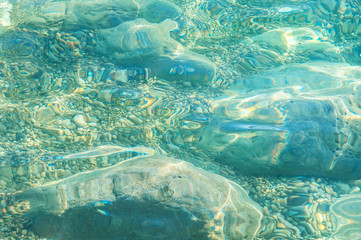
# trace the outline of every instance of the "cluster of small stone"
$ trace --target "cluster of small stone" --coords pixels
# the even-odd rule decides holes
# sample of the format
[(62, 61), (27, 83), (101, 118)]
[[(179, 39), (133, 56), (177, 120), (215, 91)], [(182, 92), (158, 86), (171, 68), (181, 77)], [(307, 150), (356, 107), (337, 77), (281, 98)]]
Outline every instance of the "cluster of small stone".
[(21, 214), (27, 211), (30, 207), (25, 203), (19, 203), (15, 205), (11, 202), (11, 196), (2, 194), (0, 196), (0, 238), (8, 240), (23, 239), (29, 239), (33, 240), (38, 239), (35, 234), (25, 229), (25, 226), (29, 223), (29, 219), (24, 218)]
[[(182, 146), (197, 140), (192, 128), (182, 133), (174, 127), (187, 128), (179, 118), (188, 113), (208, 114), (212, 96), (201, 92), (186, 81), (180, 86), (191, 89), (189, 93), (183, 93), (167, 82), (150, 78), (148, 69), (118, 68), (111, 64), (100, 64), (102, 58), (86, 64), (90, 59), (84, 55), (93, 51), (96, 44), (93, 32), (87, 31), (70, 34), (62, 32), (50, 35), (52, 31), (58, 31), (57, 24), (65, 19), (66, 5), (47, 3), (48, 10), (55, 9), (44, 14), (48, 17), (51, 31), (43, 30), (36, 31), (23, 28), (16, 34), (5, 36), (4, 47), (7, 59), (1, 62), (1, 78), (6, 77), (10, 84), (0, 84), (0, 94), (6, 97), (0, 100), (0, 156), (3, 164), (0, 168), (0, 193), (13, 193), (47, 182), (67, 177), (79, 172), (110, 166), (128, 157), (117, 154), (95, 158), (63, 160), (58, 152), (69, 153), (109, 143), (133, 146), (140, 143), (182, 156)], [(249, 6), (247, 1), (239, 1), (236, 5), (230, 1), (215, 1), (176, 1), (184, 10), (191, 7), (198, 16), (189, 15), (184, 28), (172, 33), (177, 40), (192, 43), (195, 38), (201, 46), (214, 41), (208, 37), (236, 36), (236, 39), (215, 40), (216, 44), (206, 50), (195, 47), (190, 50), (212, 57), (219, 67), (216, 83), (223, 86), (231, 85), (239, 72), (250, 74), (285, 63), (303, 61), (317, 56), (307, 51), (314, 49), (313, 42), (296, 54), (290, 51), (288, 43), (272, 41), (268, 34), (252, 37), (274, 27), (285, 27), (295, 24), (309, 25), (320, 19), (326, 30), (323, 34), (339, 38), (354, 37), (360, 33), (358, 1), (339, 1), (332, 0), (312, 1), (313, 9), (302, 5), (283, 8), (290, 1), (252, 1), (255, 6)], [(360, 181), (342, 182), (320, 178), (301, 178), (253, 177), (239, 176), (239, 181), (253, 199), (263, 207), (265, 228), (259, 234), (258, 239), (280, 238), (329, 237), (334, 227), (330, 220), (329, 206), (343, 195), (360, 192)], [(35, 239), (34, 235), (23, 228), (23, 222), (18, 216), (23, 210), (21, 205), (14, 206), (1, 199), (0, 237), (11, 239)], [(321, 59), (332, 59), (337, 47), (317, 39), (316, 49), (326, 46), (331, 54)], [(47, 23), (45, 18), (31, 18), (28, 28), (36, 28)], [(224, 166), (223, 174), (236, 181), (235, 173)], [(24, 107), (14, 101), (18, 98), (30, 100)], [(284, 30), (269, 32), (283, 38), (286, 34)], [(243, 34), (252, 38), (241, 41), (238, 37)], [(357, 57), (359, 52), (350, 47), (349, 52)], [(72, 59), (72, 64), (58, 64), (66, 59)], [(19, 49), (10, 48), (16, 40)], [(305, 37), (312, 33), (303, 29)], [(210, 158), (200, 153), (198, 157)], [(269, 50), (276, 45), (277, 51)], [(58, 69), (52, 72), (54, 65)], [(131, 80), (138, 80), (132, 85)], [(78, 74), (72, 73), (75, 68)]]
[(243, 183), (242, 187), (248, 191), (251, 198), (262, 206), (264, 215), (263, 226), (266, 227), (259, 232), (257, 239), (269, 239), (278, 237), (285, 239), (300, 239), (306, 237), (309, 239), (318, 239), (329, 238), (336, 228), (331, 221), (330, 205), (343, 196), (360, 192), (360, 180), (345, 182), (331, 179), (307, 177), (293, 177), (289, 178), (279, 177), (251, 177), (239, 176), (240, 183)]

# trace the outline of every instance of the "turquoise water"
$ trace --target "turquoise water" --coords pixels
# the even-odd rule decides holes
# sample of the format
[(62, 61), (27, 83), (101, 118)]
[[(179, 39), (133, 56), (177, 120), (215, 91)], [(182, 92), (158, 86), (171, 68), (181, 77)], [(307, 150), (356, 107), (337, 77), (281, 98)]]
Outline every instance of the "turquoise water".
[(360, 145), (361, 119), (360, 101), (361, 65), (361, 2), (357, 0), (273, 0), (172, 0), (0, 0), (0, 239), (143, 239), (147, 240), (250, 239), (361, 239), (361, 149)]

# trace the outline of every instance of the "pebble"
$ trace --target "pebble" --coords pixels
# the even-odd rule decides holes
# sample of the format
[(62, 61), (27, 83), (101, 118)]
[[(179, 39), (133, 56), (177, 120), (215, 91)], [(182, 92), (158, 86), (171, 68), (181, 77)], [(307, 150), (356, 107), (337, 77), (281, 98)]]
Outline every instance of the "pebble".
[(48, 135), (58, 136), (62, 136), (63, 134), (63, 130), (54, 128), (50, 128), (51, 127), (47, 128), (41, 128), (41, 130), (45, 133), (50, 134)]
[(88, 112), (92, 111), (92, 107), (88, 106), (84, 108), (84, 112)]
[(358, 192), (360, 192), (360, 188), (356, 186), (357, 187), (352, 187), (352, 188), (350, 192), (352, 194)]
[(327, 186), (326, 185), (325, 189), (328, 194), (332, 195), (333, 191), (333, 189), (331, 187)]
[(203, 113), (203, 109), (200, 107), (196, 107), (195, 112), (198, 113)]
[(71, 134), (70, 130), (69, 129), (65, 129), (64, 131), (65, 135), (70, 136)]
[(68, 119), (66, 119), (61, 122), (67, 127), (71, 124), (71, 121)]
[(44, 121), (52, 119), (55, 115), (55, 114), (51, 108), (49, 107), (43, 107), (36, 111), (36, 119), (39, 121)]
[(77, 115), (73, 118), (73, 119), (75, 123), (78, 127), (86, 127), (88, 125), (86, 121), (86, 119), (84, 115), (79, 114)]
[(71, 176), (71, 171), (69, 170), (65, 170), (63, 176), (66, 177)]
[(267, 216), (271, 215), (270, 214), (270, 213), (268, 209), (266, 205), (263, 209), (263, 213)]
[(68, 129), (72, 129), (71, 130), (76, 128), (77, 125), (73, 123), (71, 123), (68, 125)]
[(89, 126), (94, 127), (98, 126), (97, 125), (97, 123), (93, 122), (89, 123)]
[(6, 132), (7, 130), (7, 128), (2, 124), (0, 124), (0, 132)]
[(0, 180), (0, 186), (5, 187), (6, 187), (7, 183), (6, 181), (2, 180)]
[(272, 211), (277, 212), (278, 209), (276, 205), (272, 204), (271, 207)]
[(45, 19), (40, 17), (32, 16), (31, 15), (28, 19), (28, 25), (35, 28), (37, 27), (41, 27), (46, 25), (47, 23)]
[(11, 167), (7, 166), (4, 166), (0, 168), (0, 176), (10, 179), (13, 177), (12, 171)]
[(65, 136), (59, 136), (57, 137), (58, 141), (63, 142), (65, 142), (66, 138)]
[(26, 139), (26, 135), (22, 133), (18, 132), (16, 134), (15, 140), (16, 138), (16, 142), (17, 141), (25, 140)]
[(16, 173), (18, 176), (23, 176), (25, 172), (23, 167), (21, 166), (17, 168)]
[(112, 96), (111, 94), (112, 90), (103, 90), (99, 91), (99, 92), (97, 96), (97, 99), (102, 102), (109, 103), (111, 102), (111, 96)]
[(65, 174), (65, 170), (61, 169), (57, 170), (57, 174), (60, 178), (61, 177)]
[(361, 187), (361, 179), (357, 179), (359, 180), (354, 180), (353, 183), (355, 185)]

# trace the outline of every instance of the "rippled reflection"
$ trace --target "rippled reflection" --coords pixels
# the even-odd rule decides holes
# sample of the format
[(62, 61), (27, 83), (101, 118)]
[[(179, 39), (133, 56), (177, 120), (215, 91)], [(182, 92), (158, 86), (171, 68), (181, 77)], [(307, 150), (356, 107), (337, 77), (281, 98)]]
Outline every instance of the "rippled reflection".
[[(0, 238), (30, 239), (38, 237), (69, 239), (119, 239), (205, 239), (288, 239), (333, 238), (342, 239), (359, 238), (359, 199), (361, 171), (360, 130), (361, 122), (360, 107), (361, 51), (359, 18), (361, 9), (359, 0), (312, 0), (308, 1), (262, 0), (101, 0), (58, 0), (0, 0)], [(189, 161), (203, 170), (182, 161)], [(32, 220), (25, 225), (26, 216)]]

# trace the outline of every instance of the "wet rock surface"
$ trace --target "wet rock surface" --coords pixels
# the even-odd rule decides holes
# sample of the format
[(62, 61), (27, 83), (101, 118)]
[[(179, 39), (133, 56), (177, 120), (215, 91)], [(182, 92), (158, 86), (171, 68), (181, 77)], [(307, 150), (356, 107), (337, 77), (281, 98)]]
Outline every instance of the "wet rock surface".
[(55, 238), (60, 236), (64, 239), (105, 239), (210, 239), (228, 238), (235, 239), (252, 239), (258, 230), (262, 214), (260, 207), (249, 198), (247, 194), (240, 186), (222, 177), (197, 168), (186, 162), (160, 156), (142, 157), (130, 159), (112, 167), (78, 174), (65, 179), (23, 192), (15, 195), (15, 201), (26, 201), (29, 206), (29, 215), (33, 222), (29, 229), (44, 237)]
[[(339, 178), (355, 179), (360, 177), (360, 169), (359, 153), (356, 142), (350, 143), (351, 139), (358, 135), (357, 127), (359, 123), (359, 119), (344, 119), (345, 115), (349, 114), (348, 109), (354, 109), (351, 114), (357, 114), (358, 110), (353, 103), (357, 97), (357, 89), (348, 84), (358, 79), (361, 69), (356, 66), (324, 62), (309, 63), (283, 66), (256, 76), (241, 79), (233, 88), (231, 93), (216, 100), (214, 106), (213, 114), (209, 115), (203, 129), (199, 130), (200, 140), (197, 147), (209, 149), (209, 154), (223, 163), (229, 164), (244, 173), (263, 174), (325, 176)], [(255, 97), (253, 93), (248, 93), (248, 89), (257, 90), (261, 93)], [(192, 117), (196, 123), (197, 118)], [(345, 101), (348, 105), (345, 109)]]

